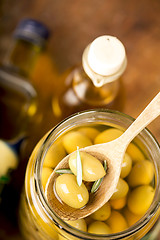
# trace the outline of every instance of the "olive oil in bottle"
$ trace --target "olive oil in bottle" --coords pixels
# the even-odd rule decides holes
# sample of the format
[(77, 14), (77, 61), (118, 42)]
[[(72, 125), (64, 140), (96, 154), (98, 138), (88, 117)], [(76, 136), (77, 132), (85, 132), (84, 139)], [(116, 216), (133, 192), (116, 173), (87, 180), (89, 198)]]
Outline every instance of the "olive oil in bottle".
[(49, 36), (49, 32), (46, 26), (40, 22), (32, 19), (26, 19), (21, 21), (17, 27), (14, 32), (12, 41), (7, 53), (0, 67), (0, 138), (7, 139), (12, 139), (18, 136), (22, 133), (27, 131), (29, 124), (39, 121), (42, 116), (38, 112), (39, 96), (35, 87), (30, 78), (32, 70), (37, 59), (45, 47), (45, 43)]
[(82, 65), (74, 68), (68, 71), (62, 76), (61, 80), (62, 89), (59, 95), (54, 95), (52, 102), (53, 111), (57, 119), (63, 119), (71, 114), (82, 110), (100, 108), (106, 108), (118, 110), (123, 111), (125, 96), (123, 82), (121, 77), (126, 67), (127, 63), (125, 49), (122, 43), (115, 37), (105, 35), (97, 38), (90, 44), (86, 48), (83, 53), (82, 60)]
[[(4, 212), (7, 207), (8, 198), (13, 200), (8, 204), (13, 205), (13, 211), (15, 210), (19, 191), (23, 182), (25, 166), (31, 151), (36, 143), (42, 124), (43, 115), (44, 115), (40, 106), (41, 105), (39, 92), (36, 85), (32, 80), (32, 72), (37, 61), (40, 55), (45, 49), (46, 41), (49, 36), (49, 32), (46, 26), (40, 22), (32, 19), (25, 19), (20, 22), (14, 32), (10, 47), (8, 49), (6, 56), (0, 66), (0, 141), (1, 159), (0, 164), (1, 168), (0, 175), (0, 202), (3, 206)], [(16, 149), (18, 145), (18, 152)]]

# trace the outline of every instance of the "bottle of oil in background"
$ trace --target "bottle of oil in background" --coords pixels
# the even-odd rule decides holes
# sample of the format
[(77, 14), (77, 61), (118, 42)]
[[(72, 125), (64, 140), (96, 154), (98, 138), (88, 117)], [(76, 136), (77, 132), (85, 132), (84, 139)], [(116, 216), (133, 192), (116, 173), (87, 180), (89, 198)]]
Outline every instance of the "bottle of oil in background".
[[(38, 135), (42, 126), (43, 122), (42, 122), (44, 114), (41, 108), (41, 100), (39, 92), (36, 85), (32, 80), (32, 72), (37, 61), (41, 53), (45, 51), (46, 43), (49, 36), (49, 29), (42, 23), (33, 19), (24, 19), (18, 25), (14, 32), (10, 47), (9, 47), (5, 57), (0, 66), (0, 147), (2, 154), (0, 164), (1, 168), (0, 175), (0, 196), (3, 189), (4, 204), (8, 198), (9, 199), (10, 193), (14, 192), (15, 198), (12, 198), (12, 203), (8, 203), (11, 205), (14, 204), (20, 188), (22, 184), (27, 160), (33, 148), (37, 141)], [(12, 144), (17, 146), (18, 142), (20, 150), (17, 154), (14, 149), (9, 147), (11, 142)], [(4, 205), (7, 207), (8, 204)]]
[(121, 77), (126, 67), (127, 63), (125, 49), (122, 43), (115, 37), (105, 35), (97, 38), (90, 44), (86, 48), (83, 53), (82, 60), (82, 65), (77, 67), (73, 68), (65, 73), (61, 78), (61, 82), (62, 90), (58, 96), (54, 95), (52, 102), (52, 107), (54, 113), (58, 120), (65, 118), (71, 114), (82, 110), (100, 108), (106, 108), (118, 110), (123, 111), (125, 97), (124, 90), (123, 82)]
[(38, 21), (31, 19), (23, 19), (19, 24), (15, 30), (13, 36), (10, 46), (2, 63), (0, 67), (0, 138), (7, 139), (12, 139), (18, 136), (23, 132), (27, 132), (29, 124), (39, 122), (42, 117), (38, 109), (39, 99), (39, 94), (34, 83), (32, 82), (31, 78), (31, 74), (35, 64), (41, 52), (45, 49), (46, 41), (49, 37), (49, 33), (48, 29), (45, 25)]

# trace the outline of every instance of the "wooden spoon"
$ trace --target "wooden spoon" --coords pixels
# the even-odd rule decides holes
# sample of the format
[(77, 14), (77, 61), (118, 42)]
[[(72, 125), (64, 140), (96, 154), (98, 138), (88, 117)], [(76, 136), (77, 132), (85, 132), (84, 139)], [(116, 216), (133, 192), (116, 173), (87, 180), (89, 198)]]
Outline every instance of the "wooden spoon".
[[(110, 142), (89, 146), (79, 150), (84, 151), (96, 157), (101, 161), (107, 160), (108, 168), (107, 174), (105, 176), (98, 190), (94, 193), (90, 195), (90, 199), (86, 206), (81, 209), (76, 209), (69, 206), (64, 203), (61, 203), (56, 196), (55, 192), (53, 190), (54, 183), (58, 174), (53, 171), (49, 179), (47, 184), (45, 193), (48, 200), (50, 206), (55, 213), (59, 215), (62, 219), (67, 220), (74, 220), (85, 217), (89, 215), (97, 210), (107, 202), (115, 191), (120, 175), (121, 170), (121, 166), (126, 149), (130, 142), (150, 123), (158, 116), (160, 115), (160, 91), (156, 96), (139, 116), (120, 137)], [(69, 168), (68, 162), (69, 156), (68, 154), (57, 166), (55, 169)]]

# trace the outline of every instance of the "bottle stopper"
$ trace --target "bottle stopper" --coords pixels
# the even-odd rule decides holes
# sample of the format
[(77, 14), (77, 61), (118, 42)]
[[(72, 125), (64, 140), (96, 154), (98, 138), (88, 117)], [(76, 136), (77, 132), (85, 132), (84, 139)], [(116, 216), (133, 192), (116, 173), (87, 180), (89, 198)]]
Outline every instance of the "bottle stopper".
[(82, 61), (84, 69), (89, 77), (90, 77), (95, 85), (96, 86), (101, 86), (107, 82), (111, 82), (115, 80), (119, 77), (121, 76), (125, 69), (127, 64), (126, 55), (125, 49), (122, 43), (116, 37), (104, 35), (97, 38), (84, 50)]

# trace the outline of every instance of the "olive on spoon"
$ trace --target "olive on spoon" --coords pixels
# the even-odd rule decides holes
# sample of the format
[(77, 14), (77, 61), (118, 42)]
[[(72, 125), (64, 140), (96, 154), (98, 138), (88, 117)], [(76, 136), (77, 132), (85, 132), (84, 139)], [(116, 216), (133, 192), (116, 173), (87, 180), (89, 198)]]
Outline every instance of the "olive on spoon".
[[(84, 207), (79, 209), (70, 207), (66, 204), (61, 202), (57, 197), (54, 189), (54, 185), (58, 175), (54, 170), (49, 178), (46, 186), (45, 193), (46, 197), (51, 208), (55, 213), (65, 220), (74, 220), (86, 217), (97, 210), (101, 207), (110, 199), (112, 195), (115, 191), (120, 176), (122, 163), (125, 152), (130, 142), (150, 123), (157, 117), (160, 115), (160, 91), (156, 96), (139, 116), (128, 128), (120, 137), (110, 142), (89, 146), (79, 150), (85, 152), (86, 152), (92, 155), (102, 162), (105, 160), (107, 161), (107, 172), (103, 179), (102, 183), (98, 189), (95, 193), (91, 194), (88, 203)], [(69, 168), (69, 164), (68, 162), (70, 154), (69, 154), (56, 166), (55, 170), (60, 169)]]

